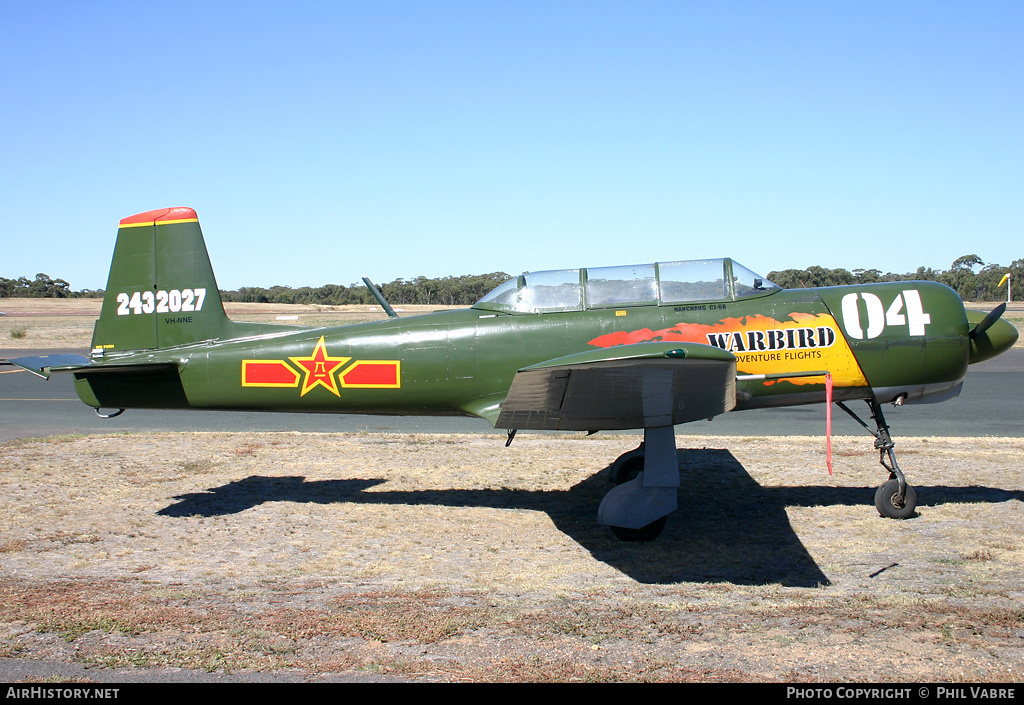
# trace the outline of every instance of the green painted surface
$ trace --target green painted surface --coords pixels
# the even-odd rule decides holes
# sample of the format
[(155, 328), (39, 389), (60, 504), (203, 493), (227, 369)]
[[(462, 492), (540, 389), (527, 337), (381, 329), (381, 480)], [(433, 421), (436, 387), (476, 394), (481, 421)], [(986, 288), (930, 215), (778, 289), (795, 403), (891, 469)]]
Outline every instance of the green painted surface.
[[(823, 402), (825, 370), (834, 376), (836, 399), (875, 397), (887, 402), (902, 394), (912, 400), (949, 392), (962, 380), (969, 363), (993, 356), (1013, 345), (1017, 331), (1001, 319), (975, 340), (968, 335), (984, 315), (967, 312), (952, 289), (932, 282), (902, 282), (821, 289), (781, 290), (728, 259), (526, 274), (503, 285), (474, 308), (325, 329), (239, 323), (226, 318), (198, 221), (135, 225), (120, 228), (101, 315), (94, 332), (92, 361), (73, 369), (80, 398), (91, 406), (268, 410), (338, 413), (478, 415), (493, 421), (519, 370), (532, 367), (557, 368), (631, 360), (708, 358), (736, 362), (735, 408)], [(615, 375), (604, 375), (608, 395), (616, 394)]]

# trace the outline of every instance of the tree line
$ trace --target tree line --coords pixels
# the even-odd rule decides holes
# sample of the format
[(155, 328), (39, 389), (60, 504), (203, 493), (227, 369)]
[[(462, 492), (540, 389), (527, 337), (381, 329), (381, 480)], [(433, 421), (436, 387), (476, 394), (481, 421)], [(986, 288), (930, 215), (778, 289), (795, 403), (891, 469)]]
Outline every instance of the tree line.
[(767, 276), (769, 280), (783, 288), (800, 288), (860, 284), (878, 282), (923, 280), (940, 282), (952, 288), (966, 301), (984, 301), (1005, 300), (1007, 296), (1006, 284), (998, 285), (1007, 272), (1011, 273), (1013, 300), (1018, 302), (1024, 295), (1024, 259), (1015, 260), (1008, 267), (995, 263), (986, 264), (975, 253), (957, 258), (948, 270), (943, 271), (920, 267), (915, 272), (906, 274), (884, 273), (877, 269), (855, 269), (851, 272), (843, 268), (831, 269), (815, 266), (803, 270), (791, 269), (770, 272)]
[[(831, 269), (818, 266), (769, 272), (766, 278), (785, 289), (860, 284), (877, 282), (921, 280), (938, 281), (951, 287), (966, 301), (1005, 300), (1006, 286), (998, 286), (1002, 277), (1010, 271), (1014, 300), (1024, 300), (1024, 259), (1015, 260), (1008, 267), (993, 263), (986, 265), (975, 253), (957, 258), (947, 271), (921, 267), (914, 272), (905, 274), (883, 273), (877, 269)], [(437, 305), (471, 305), (497, 286), (512, 277), (502, 271), (486, 274), (429, 278), (421, 276), (411, 280), (397, 279), (379, 286), (385, 297), (393, 306), (412, 304)], [(373, 305), (377, 302), (361, 282), (347, 286), (332, 284), (316, 287), (245, 287), (220, 293), (224, 301), (239, 302), (334, 305), (357, 304)], [(103, 297), (104, 290), (73, 291), (67, 281), (40, 273), (32, 280), (25, 277), (14, 279), (0, 278), (0, 298), (66, 298)]]
[(95, 292), (88, 290), (78, 292), (72, 291), (68, 282), (62, 279), (53, 279), (43, 273), (37, 273), (34, 280), (29, 280), (26, 276), (15, 279), (0, 278), (0, 298), (77, 298), (95, 296), (102, 296), (103, 291)]
[[(397, 279), (379, 286), (390, 305), (418, 304), (433, 305), (471, 305), (511, 276), (501, 271), (488, 274), (455, 276), (436, 278), (418, 277), (412, 280)], [(375, 304), (376, 300), (363, 283), (355, 283), (348, 286), (329, 284), (323, 286), (294, 288), (285, 286), (261, 287), (243, 287), (236, 290), (220, 290), (223, 301), (266, 303), (335, 305), (354, 304)], [(104, 296), (104, 289), (73, 291), (67, 281), (39, 273), (33, 281), (23, 276), (16, 279), (0, 278), (0, 298), (97, 298)]]
[[(439, 278), (418, 277), (412, 280), (397, 279), (379, 286), (386, 300), (393, 306), (412, 304), (439, 305), (471, 305), (500, 284), (509, 279), (510, 275), (499, 271), (491, 274), (454, 276)], [(362, 283), (347, 286), (330, 284), (319, 287), (308, 287), (294, 288), (284, 286), (264, 287), (245, 287), (232, 291), (220, 291), (223, 301), (266, 303), (337, 305), (354, 304), (375, 304), (376, 300)]]

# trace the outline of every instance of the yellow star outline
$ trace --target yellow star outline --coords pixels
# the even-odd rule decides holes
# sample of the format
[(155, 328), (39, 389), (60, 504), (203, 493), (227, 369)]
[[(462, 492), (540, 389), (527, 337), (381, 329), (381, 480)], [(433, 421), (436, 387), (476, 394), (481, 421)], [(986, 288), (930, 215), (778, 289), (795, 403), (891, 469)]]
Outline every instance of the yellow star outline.
[(326, 351), (324, 337), (321, 336), (311, 355), (307, 357), (290, 357), (289, 359), (305, 372), (305, 376), (302, 386), (300, 397), (304, 395), (318, 385), (323, 386), (335, 395), (340, 397), (335, 371), (349, 361), (351, 357), (330, 357)]

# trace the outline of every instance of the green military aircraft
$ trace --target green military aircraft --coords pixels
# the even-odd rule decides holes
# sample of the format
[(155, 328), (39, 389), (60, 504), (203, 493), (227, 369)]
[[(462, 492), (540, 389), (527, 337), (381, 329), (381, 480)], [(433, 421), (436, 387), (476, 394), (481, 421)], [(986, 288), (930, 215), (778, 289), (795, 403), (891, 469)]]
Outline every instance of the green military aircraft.
[(1005, 304), (986, 315), (966, 310), (954, 290), (924, 280), (785, 291), (728, 258), (526, 273), (503, 283), (470, 308), (399, 319), (368, 280), (367, 284), (389, 312), (389, 320), (328, 328), (237, 322), (226, 317), (195, 210), (174, 207), (138, 214), (121, 220), (106, 291), (89, 356), (61, 355), (16, 359), (12, 363), (46, 378), (53, 372), (72, 373), (79, 398), (96, 409), (181, 408), (336, 413), (478, 416), (507, 431), (509, 444), (517, 429), (596, 431), (618, 429), (644, 429), (641, 447), (620, 456), (610, 467), (614, 486), (601, 501), (597, 518), (624, 540), (651, 540), (661, 532), (667, 515), (676, 509), (680, 478), (673, 426), (735, 410), (831, 402), (857, 418), (845, 402), (865, 399), (876, 429), (857, 419), (872, 434), (888, 477), (875, 494), (876, 507), (883, 516), (902, 519), (915, 513), (916, 498), (898, 465), (881, 404), (945, 400), (958, 395), (969, 364), (990, 358), (1013, 346), (1018, 331), (1001, 317)]

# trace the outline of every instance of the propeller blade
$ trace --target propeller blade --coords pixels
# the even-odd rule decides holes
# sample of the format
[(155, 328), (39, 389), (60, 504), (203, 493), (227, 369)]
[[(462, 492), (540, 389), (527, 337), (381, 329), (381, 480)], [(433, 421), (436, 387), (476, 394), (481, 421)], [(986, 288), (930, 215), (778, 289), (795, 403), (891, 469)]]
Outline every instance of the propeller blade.
[(1002, 315), (1005, 311), (1006, 307), (1006, 303), (1002, 303), (990, 312), (970, 333), (970, 338), (974, 339), (989, 329)]

